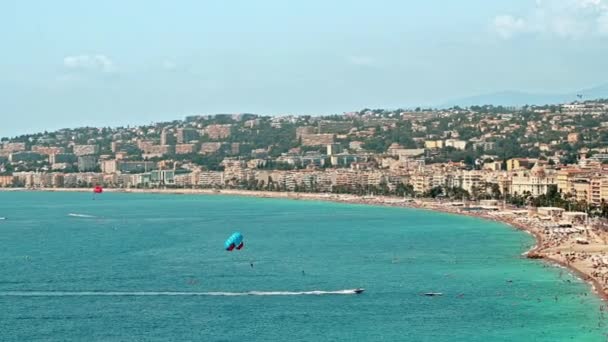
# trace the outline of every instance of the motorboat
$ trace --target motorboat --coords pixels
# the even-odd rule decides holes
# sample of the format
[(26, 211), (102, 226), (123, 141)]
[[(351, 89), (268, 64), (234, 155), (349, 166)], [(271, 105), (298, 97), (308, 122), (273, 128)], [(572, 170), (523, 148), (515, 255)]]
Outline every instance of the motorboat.
[(355, 289), (354, 290), (355, 294), (360, 294), (364, 292), (366, 290), (362, 288), (357, 288)]
[(443, 294), (444, 293), (436, 292), (427, 292), (429, 293), (424, 293), (425, 296), (442, 296)]

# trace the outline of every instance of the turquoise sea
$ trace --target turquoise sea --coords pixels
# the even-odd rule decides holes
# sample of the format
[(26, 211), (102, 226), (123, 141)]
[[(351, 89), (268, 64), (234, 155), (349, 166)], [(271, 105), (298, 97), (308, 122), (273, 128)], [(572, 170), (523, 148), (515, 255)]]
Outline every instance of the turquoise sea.
[[(134, 194), (105, 193), (93, 199), (93, 193), (0, 192), (0, 227), (0, 341), (606, 341), (606, 328), (599, 298), (591, 293), (589, 286), (560, 269), (520, 257), (534, 242), (531, 236), (500, 224), (472, 218), (418, 210), (316, 202), (215, 196)], [(236, 230), (245, 236), (245, 247), (242, 251), (225, 252), (223, 241)], [(359, 287), (367, 289), (362, 295), (320, 292), (316, 295), (298, 294), (307, 291), (339, 291)], [(441, 297), (422, 297), (423, 292), (443, 292)]]

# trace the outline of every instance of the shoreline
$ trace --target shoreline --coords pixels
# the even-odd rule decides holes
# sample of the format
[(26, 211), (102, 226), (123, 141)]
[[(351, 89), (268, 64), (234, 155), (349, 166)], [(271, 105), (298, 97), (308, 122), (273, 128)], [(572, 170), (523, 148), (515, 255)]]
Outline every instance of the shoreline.
[[(572, 244), (572, 239), (558, 240), (552, 239), (553, 244), (543, 237), (543, 228), (541, 220), (521, 219), (485, 211), (468, 211), (455, 207), (450, 206), (449, 203), (423, 199), (412, 199), (408, 200), (399, 197), (379, 196), (361, 196), (346, 194), (320, 193), (274, 192), (266, 191), (222, 189), (223, 190), (209, 189), (104, 189), (104, 192), (117, 193), (177, 194), (192, 195), (216, 195), (301, 200), (396, 207), (427, 210), (444, 213), (472, 217), (501, 223), (511, 227), (531, 234), (537, 243), (522, 254), (531, 259), (541, 259), (552, 265), (565, 268), (574, 275), (590, 285), (594, 293), (598, 295), (602, 301), (608, 301), (608, 264), (604, 265), (607, 270), (594, 272), (591, 270), (599, 268), (594, 262), (590, 268), (582, 262), (590, 260), (595, 261), (604, 255), (603, 250), (596, 251), (594, 255), (583, 248)], [(90, 188), (49, 188), (37, 189), (15, 188), (0, 188), (0, 192), (91, 192)], [(581, 260), (577, 263), (571, 261), (571, 254), (577, 255), (582, 254)], [(606, 236), (597, 236), (605, 241)]]

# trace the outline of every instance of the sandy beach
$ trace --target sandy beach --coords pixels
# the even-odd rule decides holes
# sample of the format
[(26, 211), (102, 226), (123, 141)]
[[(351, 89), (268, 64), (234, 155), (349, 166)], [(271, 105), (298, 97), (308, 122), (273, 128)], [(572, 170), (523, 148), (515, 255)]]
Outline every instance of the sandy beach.
[[(223, 189), (219, 190), (211, 189), (106, 189), (105, 192), (175, 194), (244, 196), (249, 197), (320, 201), (356, 204), (414, 208), (475, 217), (503, 223), (520, 230), (528, 232), (536, 238), (536, 245), (524, 254), (529, 258), (545, 260), (553, 264), (569, 269), (574, 274), (590, 284), (595, 292), (604, 300), (608, 301), (608, 233), (599, 227), (591, 225), (569, 229), (553, 229), (549, 226), (547, 221), (536, 215), (532, 211), (528, 214), (522, 214), (524, 209), (506, 206), (497, 211), (483, 210), (471, 210), (460, 203), (457, 207), (452, 202), (423, 199), (406, 199), (397, 197), (377, 196), (360, 196), (345, 194), (276, 192)], [(4, 188), (0, 191), (41, 191), (64, 192), (91, 192), (89, 188), (52, 188), (40, 189)]]

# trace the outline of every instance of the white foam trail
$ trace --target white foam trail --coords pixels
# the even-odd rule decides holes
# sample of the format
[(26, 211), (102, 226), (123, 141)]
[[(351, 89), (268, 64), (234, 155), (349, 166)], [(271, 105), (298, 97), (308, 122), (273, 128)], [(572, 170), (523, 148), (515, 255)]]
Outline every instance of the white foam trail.
[(68, 216), (72, 217), (89, 218), (95, 218), (95, 216), (84, 214), (69, 213)]
[(355, 288), (335, 291), (323, 291), (319, 290), (295, 292), (287, 291), (260, 291), (238, 292), (166, 292), (149, 291), (133, 292), (107, 291), (6, 291), (0, 292), (0, 297), (72, 297), (95, 296), (124, 297), (129, 296), (278, 296), (321, 295), (356, 295)]

